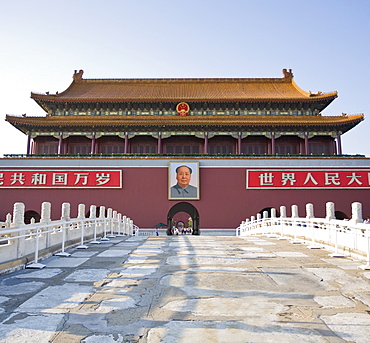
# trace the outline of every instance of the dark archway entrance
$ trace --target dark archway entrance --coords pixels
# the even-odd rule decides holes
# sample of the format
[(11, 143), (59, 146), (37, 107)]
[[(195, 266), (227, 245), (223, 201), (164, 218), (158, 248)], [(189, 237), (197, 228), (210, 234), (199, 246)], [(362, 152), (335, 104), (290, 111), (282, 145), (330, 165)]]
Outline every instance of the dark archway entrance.
[(176, 214), (180, 212), (184, 212), (188, 214), (192, 219), (193, 226), (193, 230), (192, 234), (194, 235), (198, 235), (200, 234), (199, 225), (199, 214), (197, 210), (192, 204), (185, 202), (181, 202), (176, 204), (169, 210), (167, 218), (167, 224), (168, 226), (167, 231), (167, 235), (171, 235), (172, 234), (171, 227), (173, 218)]
[(351, 218), (344, 213), (345, 212), (339, 211), (335, 211), (335, 218), (339, 220), (345, 220), (345, 219), (349, 220)]
[(24, 216), (24, 220), (25, 224), (29, 224), (31, 223), (31, 219), (34, 218), (36, 223), (39, 222), (40, 222), (41, 217), (36, 211), (32, 210), (29, 210), (25, 212)]
[[(268, 218), (271, 218), (271, 213), (272, 207), (268, 207), (264, 208), (260, 211), (258, 212), (262, 215), (260, 216), (263, 216), (263, 212), (266, 211), (268, 212)], [(276, 211), (276, 216), (279, 217), (280, 215), (278, 211)]]

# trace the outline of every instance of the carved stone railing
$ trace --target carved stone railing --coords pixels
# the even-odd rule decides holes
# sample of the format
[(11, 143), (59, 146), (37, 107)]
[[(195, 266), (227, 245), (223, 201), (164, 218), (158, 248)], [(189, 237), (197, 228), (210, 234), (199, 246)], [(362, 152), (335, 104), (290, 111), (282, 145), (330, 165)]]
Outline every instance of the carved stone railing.
[(77, 218), (70, 218), (70, 203), (62, 203), (61, 219), (52, 221), (50, 218), (51, 210), (51, 204), (45, 201), (42, 205), (40, 222), (36, 223), (33, 218), (30, 224), (25, 224), (24, 219), (25, 207), (23, 203), (15, 203), (13, 209), (13, 215), (9, 214), (6, 217), (6, 221), (1, 223), (0, 230), (0, 272), (13, 269), (25, 265), (26, 268), (42, 268), (45, 266), (39, 262), (40, 257), (44, 258), (54, 254), (60, 256), (70, 256), (65, 250), (68, 247), (77, 245), (77, 249), (85, 249), (89, 247), (84, 243), (95, 244), (99, 244), (103, 241), (117, 236), (132, 235), (139, 233), (139, 228), (135, 225), (131, 219), (109, 208), (106, 210), (104, 206), (100, 206), (100, 210), (97, 217), (97, 209), (95, 205), (90, 205), (89, 218), (85, 218), (85, 205), (81, 203), (78, 207), (78, 214)]
[(326, 218), (315, 218), (312, 204), (306, 204), (306, 217), (303, 218), (298, 216), (298, 205), (292, 205), (291, 210), (291, 217), (287, 217), (285, 205), (280, 207), (280, 217), (276, 217), (276, 209), (271, 209), (271, 215), (266, 211), (261, 215), (260, 213), (242, 222), (236, 230), (236, 236), (265, 235), (281, 239), (289, 239), (292, 244), (307, 243), (309, 249), (325, 248), (332, 251), (331, 257), (338, 257), (351, 256), (362, 260), (366, 259), (367, 264), (359, 267), (363, 269), (370, 269), (370, 224), (363, 223), (362, 216), (362, 207), (361, 203), (356, 202), (352, 204), (352, 215), (350, 220), (339, 220), (335, 219), (334, 203), (328, 202), (326, 205)]

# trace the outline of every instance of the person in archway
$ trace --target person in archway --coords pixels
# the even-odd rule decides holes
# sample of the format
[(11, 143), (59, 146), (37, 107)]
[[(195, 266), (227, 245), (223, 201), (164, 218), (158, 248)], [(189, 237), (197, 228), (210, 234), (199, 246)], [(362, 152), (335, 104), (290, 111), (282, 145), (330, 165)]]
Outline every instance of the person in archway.
[(198, 190), (196, 186), (190, 185), (192, 170), (191, 168), (185, 165), (183, 165), (176, 168), (176, 178), (177, 182), (176, 185), (172, 186), (170, 190), (170, 198), (198, 198)]

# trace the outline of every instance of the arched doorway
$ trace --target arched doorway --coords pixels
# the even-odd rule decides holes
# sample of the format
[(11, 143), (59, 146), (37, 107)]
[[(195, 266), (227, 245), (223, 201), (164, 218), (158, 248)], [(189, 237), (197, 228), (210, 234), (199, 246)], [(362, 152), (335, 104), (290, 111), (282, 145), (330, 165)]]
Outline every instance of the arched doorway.
[[(271, 218), (271, 213), (272, 207), (265, 207), (267, 208), (263, 208), (261, 211), (257, 212), (261, 214), (261, 216), (263, 216), (263, 212), (267, 211), (268, 215), (268, 218)], [(275, 212), (277, 217), (281, 216), (280, 215), (278, 211)]]
[(32, 210), (29, 210), (25, 212), (24, 216), (24, 220), (25, 224), (29, 224), (31, 223), (31, 219), (34, 218), (35, 220), (35, 222), (40, 222), (41, 217), (36, 211)]
[(167, 231), (167, 235), (171, 235), (172, 233), (171, 229), (173, 217), (178, 213), (181, 212), (185, 212), (191, 217), (193, 225), (193, 229), (192, 234), (194, 235), (198, 235), (200, 234), (199, 225), (199, 214), (196, 208), (191, 204), (187, 202), (181, 202), (176, 204), (169, 210), (167, 218), (167, 224), (168, 226)]
[(348, 220), (351, 218), (343, 212), (341, 211), (335, 211), (335, 218), (339, 220)]

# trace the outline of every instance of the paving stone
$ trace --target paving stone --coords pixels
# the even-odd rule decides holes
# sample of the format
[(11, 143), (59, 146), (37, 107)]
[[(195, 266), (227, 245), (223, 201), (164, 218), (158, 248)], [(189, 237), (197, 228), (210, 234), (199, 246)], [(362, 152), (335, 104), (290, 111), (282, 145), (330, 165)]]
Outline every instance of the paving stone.
[(121, 334), (115, 335), (110, 334), (108, 335), (96, 335), (90, 336), (82, 340), (81, 343), (120, 343), (124, 342), (123, 337)]
[(109, 270), (105, 269), (83, 269), (75, 271), (64, 279), (65, 281), (74, 282), (95, 282), (103, 279), (107, 277)]
[(307, 269), (327, 282), (335, 282), (343, 287), (341, 287), (341, 291), (365, 291), (369, 289), (369, 283), (357, 277), (354, 277), (346, 273), (344, 270), (332, 268), (307, 268)]
[(83, 258), (65, 257), (59, 257), (55, 259), (54, 259), (47, 263), (43, 262), (48, 266), (46, 267), (57, 268), (75, 268), (81, 265), (90, 259), (88, 258)]
[[(26, 280), (21, 282), (15, 282), (11, 282), (12, 280), (6, 279), (0, 283), (0, 294), (3, 295), (18, 295), (28, 293), (32, 293), (45, 286), (45, 282), (39, 282)], [(13, 280), (15, 281), (17, 280), (15, 279)]]
[(235, 320), (248, 318), (248, 324), (253, 325), (266, 325), (277, 320), (277, 314), (282, 311), (287, 309), (283, 305), (255, 296), (251, 296), (249, 297), (225, 298), (221, 297), (211, 298), (213, 297), (205, 298), (189, 299), (170, 302), (163, 307), (165, 309), (177, 312), (185, 312), (195, 316), (197, 321), (201, 317), (231, 317)]
[(78, 258), (83, 257), (90, 257), (98, 253), (97, 252), (97, 251), (86, 250), (83, 250), (79, 251), (73, 252), (72, 257)]
[(349, 308), (351, 307), (355, 307), (356, 305), (353, 301), (341, 295), (337, 295), (339, 296), (315, 296), (314, 299), (316, 302), (324, 308), (334, 308), (345, 307)]
[(363, 273), (364, 277), (365, 277), (369, 279), (370, 279), (370, 272), (365, 272)]
[(0, 343), (43, 343), (50, 342), (51, 338), (55, 335), (55, 333), (60, 326), (63, 320), (63, 315), (59, 314), (49, 314), (45, 313), (41, 314), (25, 314), (21, 316), (15, 312), (6, 320), (0, 324)]
[(368, 293), (354, 293), (354, 297), (358, 300), (365, 304), (366, 306), (370, 307), (370, 290), (368, 290)]
[(370, 315), (367, 313), (339, 313), (332, 316), (322, 316), (321, 318), (328, 326), (333, 332), (346, 341), (360, 343), (369, 343), (369, 331)]
[(328, 263), (333, 264), (343, 269), (357, 269), (361, 263), (358, 262), (360, 261), (355, 261), (345, 258), (332, 258), (328, 259), (324, 259), (322, 260)]
[(15, 275), (14, 278), (25, 279), (49, 279), (54, 277), (62, 273), (62, 270), (58, 268), (42, 268), (44, 269), (33, 271), (29, 270), (25, 270), (27, 269), (20, 271), (23, 273)]
[(146, 266), (128, 266), (128, 267), (121, 270), (120, 275), (123, 276), (135, 276), (137, 277), (149, 275), (156, 272), (157, 270), (157, 268), (150, 267)]
[(275, 245), (277, 244), (272, 242), (268, 242), (260, 241), (262, 242), (258, 241), (257, 241), (252, 242), (256, 245), (262, 245), (260, 246), (265, 245)]
[(127, 255), (132, 251), (130, 250), (125, 250), (109, 249), (97, 255), (97, 257), (110, 257), (122, 257)]
[(205, 257), (195, 256), (197, 257), (189, 256), (184, 257), (182, 256), (171, 256), (165, 261), (169, 264), (174, 265), (189, 265), (210, 264), (235, 264), (240, 262), (240, 259), (233, 257), (211, 257), (203, 256)]
[(215, 321), (199, 321), (195, 322), (183, 321), (172, 321), (160, 327), (151, 329), (150, 328), (146, 342), (155, 343), (193, 343), (196, 336), (196, 342), (217, 342), (228, 343), (265, 342), (274, 343), (278, 342), (291, 343), (303, 342), (322, 343), (327, 343), (326, 339), (319, 336), (314, 330), (295, 328), (286, 328), (272, 325), (268, 326), (252, 326), (241, 322)]
[(309, 256), (305, 254), (300, 252), (295, 252), (287, 251), (285, 252), (275, 252), (276, 256), (283, 257), (307, 257)]
[(282, 285), (287, 291), (295, 289), (294, 290), (299, 293), (316, 291), (333, 290), (333, 288), (328, 284), (322, 282), (320, 278), (313, 274), (301, 268), (262, 268), (263, 272), (271, 278), (278, 285)]
[(93, 287), (89, 286), (84, 286), (68, 283), (60, 286), (51, 286), (41, 291), (19, 306), (17, 312), (32, 312), (55, 313), (64, 313), (82, 303), (93, 291)]

